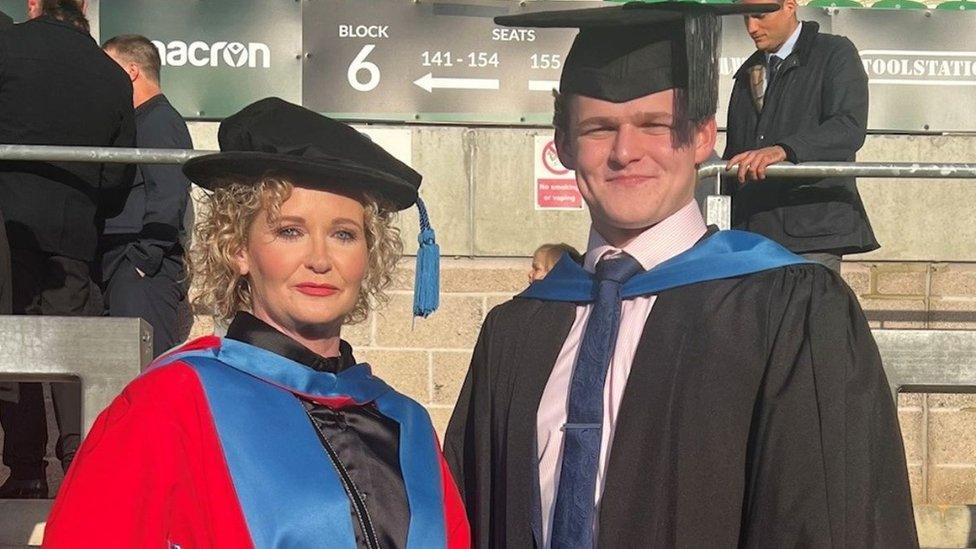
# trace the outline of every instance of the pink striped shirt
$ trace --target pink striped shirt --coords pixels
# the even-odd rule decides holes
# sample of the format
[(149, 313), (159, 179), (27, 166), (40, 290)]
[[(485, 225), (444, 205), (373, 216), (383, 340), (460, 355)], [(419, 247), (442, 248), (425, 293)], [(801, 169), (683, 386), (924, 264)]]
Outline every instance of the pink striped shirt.
[[(559, 354), (543, 394), (537, 414), (538, 461), (543, 525), (543, 546), (548, 549), (560, 469), (563, 441), (562, 427), (566, 421), (571, 378), (591, 305), (577, 306), (575, 321)], [(610, 246), (592, 227), (583, 268), (592, 273), (598, 261), (607, 254), (628, 253), (648, 270), (692, 247), (705, 233), (707, 229), (697, 203), (693, 201), (674, 214), (650, 228), (621, 250)], [(605, 481), (605, 473), (618, 412), (636, 349), (656, 296), (643, 296), (622, 302), (620, 326), (615, 349), (609, 368), (604, 389), (603, 434), (594, 503), (598, 508)]]

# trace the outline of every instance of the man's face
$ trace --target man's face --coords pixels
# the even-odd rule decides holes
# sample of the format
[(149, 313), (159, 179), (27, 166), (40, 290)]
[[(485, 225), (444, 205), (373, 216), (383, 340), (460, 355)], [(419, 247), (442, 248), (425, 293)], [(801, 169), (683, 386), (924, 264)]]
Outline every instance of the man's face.
[[(796, 14), (796, 0), (783, 0), (778, 11), (768, 13), (748, 15), (744, 16), (747, 31), (759, 50), (769, 53), (774, 53), (783, 45), (795, 29), (797, 23)], [(738, 0), (743, 4), (751, 4), (768, 3), (768, 0)]]
[(557, 149), (564, 165), (575, 170), (579, 189), (590, 210), (594, 226), (606, 239), (616, 232), (643, 229), (661, 221), (693, 200), (696, 164), (705, 161), (713, 149), (716, 131), (714, 119), (692, 131), (691, 143), (679, 145), (673, 139), (674, 113), (674, 90), (666, 90), (622, 103), (617, 103), (576, 95), (568, 96), (568, 128), (557, 135)]

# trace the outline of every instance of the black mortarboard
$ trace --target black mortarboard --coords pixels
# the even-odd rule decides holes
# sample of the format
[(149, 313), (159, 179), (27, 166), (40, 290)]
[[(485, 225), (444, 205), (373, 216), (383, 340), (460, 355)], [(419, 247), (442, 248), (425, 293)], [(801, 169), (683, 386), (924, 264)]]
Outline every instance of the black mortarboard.
[(693, 120), (701, 120), (715, 114), (718, 96), (718, 51), (720, 35), (719, 16), (771, 12), (780, 8), (776, 3), (750, 4), (706, 4), (668, 1), (654, 3), (630, 2), (619, 6), (538, 12), (496, 17), (495, 23), (506, 26), (551, 28), (556, 27), (580, 29), (564, 64), (560, 82), (560, 93), (574, 93), (614, 102), (623, 102), (672, 88), (684, 88), (687, 98), (687, 116)]
[(256, 102), (222, 121), (217, 134), (221, 152), (192, 159), (185, 163), (183, 171), (195, 183), (210, 190), (239, 176), (251, 181), (270, 171), (276, 171), (299, 177), (303, 184), (325, 189), (342, 188), (370, 191), (394, 204), (399, 209), (404, 209), (416, 203), (421, 175), (377, 145), (368, 137), (348, 125), (272, 96)]

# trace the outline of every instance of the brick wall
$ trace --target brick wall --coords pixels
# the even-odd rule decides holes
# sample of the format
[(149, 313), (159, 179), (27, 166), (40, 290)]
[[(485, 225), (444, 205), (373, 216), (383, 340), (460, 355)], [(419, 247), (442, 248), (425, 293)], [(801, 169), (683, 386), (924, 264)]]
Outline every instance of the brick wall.
[[(914, 263), (850, 263), (844, 265), (844, 276), (858, 295), (872, 326), (888, 328), (976, 329), (976, 264)], [(914, 498), (917, 503), (976, 503), (976, 395), (902, 394), (899, 398), (899, 414), (906, 450)]]

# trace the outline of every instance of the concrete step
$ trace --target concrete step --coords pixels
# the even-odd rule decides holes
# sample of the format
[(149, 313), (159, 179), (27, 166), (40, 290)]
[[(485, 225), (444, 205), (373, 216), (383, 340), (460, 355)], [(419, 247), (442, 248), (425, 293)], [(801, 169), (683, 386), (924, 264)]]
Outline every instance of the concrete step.
[(52, 506), (53, 500), (6, 500), (0, 499), (0, 549), (6, 549), (10, 547), (23, 547), (40, 546), (42, 540), (47, 517)]

